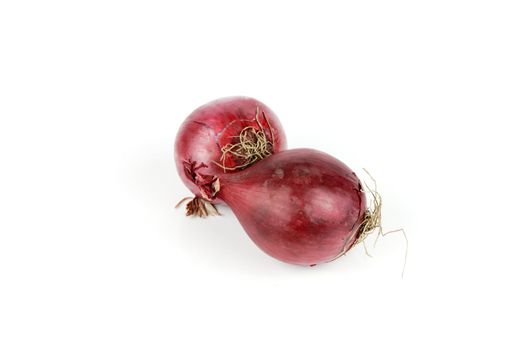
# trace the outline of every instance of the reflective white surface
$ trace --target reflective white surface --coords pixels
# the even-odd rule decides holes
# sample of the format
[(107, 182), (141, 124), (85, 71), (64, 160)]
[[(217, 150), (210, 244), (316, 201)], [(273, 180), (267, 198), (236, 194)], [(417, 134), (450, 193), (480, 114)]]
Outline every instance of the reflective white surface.
[[(86, 2), (46, 1), (1, 1), (0, 6), (0, 309), (0, 349), (417, 349), (482, 348), (523, 349), (524, 290), (523, 281), (525, 233), (522, 225), (525, 172), (523, 166), (525, 98), (524, 3), (517, 1), (389, 1), (343, 2), (225, 1), (135, 2), (106, 0)], [(188, 193), (176, 173), (172, 151), (178, 125), (194, 108), (216, 97), (250, 95), (268, 104), (282, 120), (290, 147), (318, 148), (345, 162), (366, 181), (365, 167), (375, 177), (384, 200), (383, 215), (385, 229), (405, 228), (410, 240), (404, 280), (400, 279), (406, 243), (399, 233), (367, 243), (373, 258), (368, 258), (360, 246), (336, 262), (308, 269), (274, 261), (254, 246), (230, 211), (221, 206), (222, 216), (203, 220), (191, 220), (173, 206)]]

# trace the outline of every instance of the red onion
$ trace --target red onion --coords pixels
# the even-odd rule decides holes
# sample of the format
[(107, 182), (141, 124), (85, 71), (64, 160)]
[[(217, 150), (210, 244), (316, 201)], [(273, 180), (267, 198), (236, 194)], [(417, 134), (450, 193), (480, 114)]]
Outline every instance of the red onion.
[(209, 193), (211, 187), (217, 189), (212, 197), (219, 198), (229, 205), (252, 240), (266, 253), (284, 262), (302, 265), (312, 265), (330, 261), (347, 252), (354, 244), (362, 239), (370, 229), (371, 215), (366, 208), (366, 196), (360, 181), (354, 172), (341, 162), (328, 154), (310, 149), (295, 149), (281, 152), (265, 159), (241, 172), (221, 175), (210, 184), (201, 186), (201, 191)]
[[(187, 215), (195, 214), (201, 216), (217, 212), (213, 204), (221, 201), (212, 195), (217, 189), (208, 186), (220, 175), (237, 172), (276, 152), (286, 149), (286, 138), (280, 122), (274, 112), (261, 102), (249, 97), (230, 97), (213, 101), (198, 108), (188, 116), (180, 128), (175, 141), (175, 159), (178, 172), (184, 183), (196, 196), (187, 206)], [(201, 191), (199, 187), (207, 190)]]

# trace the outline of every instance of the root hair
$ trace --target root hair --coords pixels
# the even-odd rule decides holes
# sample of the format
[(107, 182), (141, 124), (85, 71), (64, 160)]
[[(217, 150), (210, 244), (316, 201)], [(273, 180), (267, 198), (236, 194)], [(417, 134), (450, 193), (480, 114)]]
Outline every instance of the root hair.
[[(267, 117), (263, 110), (262, 114), (257, 106), (256, 111), (255, 119), (257, 126), (249, 126), (242, 129), (238, 136), (232, 137), (239, 140), (235, 143), (229, 143), (221, 148), (221, 153), (220, 162), (212, 162), (224, 170), (224, 172), (247, 168), (248, 167), (256, 162), (273, 154), (274, 137), (273, 130)], [(233, 167), (227, 167), (225, 163), (229, 154), (237, 159), (241, 160), (240, 164)], [(264, 129), (259, 119), (260, 115), (261, 113), (270, 131), (271, 140), (268, 139)]]
[[(343, 250), (334, 260), (347, 253), (349, 250), (362, 243), (367, 256), (372, 257), (367, 248), (366, 243), (366, 238), (376, 230), (377, 234), (373, 247), (375, 247), (380, 236), (385, 236), (392, 233), (400, 232), (403, 234), (406, 244), (403, 268), (401, 277), (405, 276), (404, 275), (407, 260), (408, 250), (408, 238), (403, 228), (384, 232), (382, 224), (382, 198), (377, 189), (377, 185), (376, 181), (366, 169), (363, 169), (371, 179), (374, 185), (372, 189), (365, 181), (364, 183), (365, 187), (372, 197), (372, 202), (366, 210), (364, 219), (357, 230), (355, 234), (348, 238), (348, 242), (352, 245), (348, 246), (346, 244)], [(352, 239), (357, 234), (357, 239), (352, 243)]]
[(200, 197), (186, 197), (177, 203), (176, 208), (180, 207), (183, 203), (189, 201), (186, 205), (186, 216), (193, 216), (204, 217), (211, 216), (220, 215), (215, 205), (212, 203)]

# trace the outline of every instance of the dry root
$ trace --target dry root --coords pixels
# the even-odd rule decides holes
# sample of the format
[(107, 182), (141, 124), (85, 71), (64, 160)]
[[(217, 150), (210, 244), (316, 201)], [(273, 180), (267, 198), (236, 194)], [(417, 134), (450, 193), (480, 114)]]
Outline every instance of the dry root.
[[(270, 124), (264, 112), (261, 113), (269, 129), (271, 137), (271, 141), (267, 139), (266, 133), (259, 119), (260, 113), (259, 108), (257, 106), (255, 120), (257, 123), (258, 128), (253, 126), (249, 126), (243, 129), (238, 136), (233, 136), (239, 141), (236, 143), (231, 143), (224, 146), (221, 149), (222, 154), (220, 159), (221, 163), (213, 161), (215, 164), (222, 168), (224, 172), (246, 168), (259, 160), (263, 159), (273, 154), (274, 135)], [(233, 167), (228, 167), (225, 165), (228, 154), (236, 158), (235, 159), (240, 160), (240, 164)]]
[[(385, 236), (392, 233), (399, 232), (403, 233), (405, 239), (406, 245), (402, 277), (403, 277), (406, 265), (408, 249), (408, 239), (403, 228), (385, 232), (383, 231), (381, 214), (382, 206), (382, 200), (381, 196), (377, 190), (377, 184), (375, 180), (367, 170), (363, 169), (374, 183), (373, 189), (369, 187), (365, 181), (365, 186), (372, 197), (372, 202), (368, 209), (366, 210), (364, 219), (356, 232), (357, 238), (354, 243), (349, 242), (351, 245), (344, 248), (341, 254), (336, 257), (337, 258), (341, 256), (360, 243), (362, 243), (366, 254), (371, 257), (366, 246), (365, 240), (372, 232), (377, 231), (377, 235), (373, 245), (375, 246), (380, 236)], [(349, 237), (352, 239), (356, 235)]]
[(365, 217), (358, 230), (358, 237), (354, 245), (363, 242), (368, 236), (372, 232), (377, 229), (378, 231), (378, 237), (383, 231), (381, 221), (382, 198), (377, 190), (377, 185), (375, 179), (370, 175), (366, 169), (363, 169), (368, 175), (374, 183), (374, 189), (372, 190), (365, 181), (365, 185), (368, 191), (372, 196), (372, 202), (371, 206), (367, 209), (365, 213)]
[(212, 203), (200, 197), (186, 197), (181, 200), (176, 206), (177, 209), (183, 202), (190, 201), (186, 205), (186, 216), (193, 216), (204, 217), (211, 216), (220, 215), (215, 205)]

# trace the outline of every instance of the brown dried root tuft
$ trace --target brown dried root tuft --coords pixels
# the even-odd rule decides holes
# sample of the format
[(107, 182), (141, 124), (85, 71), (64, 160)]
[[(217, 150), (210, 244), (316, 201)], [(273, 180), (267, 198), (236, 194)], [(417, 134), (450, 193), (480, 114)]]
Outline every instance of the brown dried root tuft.
[[(358, 237), (354, 245), (363, 242), (368, 236), (371, 233), (378, 228), (378, 233), (382, 233), (381, 214), (382, 204), (382, 200), (381, 196), (377, 190), (377, 185), (375, 180), (366, 169), (363, 169), (368, 175), (374, 183), (374, 190), (371, 189), (366, 182), (364, 183), (368, 191), (372, 196), (372, 205), (367, 209), (365, 213), (365, 217), (358, 230)], [(369, 255), (367, 250), (366, 252), (368, 256)], [(366, 245), (365, 248), (366, 251)]]
[(385, 236), (392, 233), (399, 232), (403, 233), (406, 247), (403, 268), (401, 277), (402, 276), (403, 278), (406, 265), (408, 250), (408, 239), (404, 229), (398, 229), (385, 232), (383, 230), (381, 218), (382, 199), (377, 189), (377, 185), (376, 181), (366, 169), (363, 169), (374, 183), (374, 187), (372, 190), (365, 181), (366, 188), (373, 198), (371, 208), (369, 208), (365, 214), (365, 218), (358, 231), (359, 235), (354, 246), (357, 244), (362, 243), (366, 254), (370, 256), (365, 243), (366, 238), (374, 231), (377, 230), (377, 235), (373, 245), (375, 247), (380, 236)]
[[(345, 246), (342, 252), (334, 260), (347, 253), (351, 249), (360, 243), (362, 243), (366, 254), (371, 257), (366, 246), (365, 240), (372, 232), (377, 231), (377, 235), (373, 245), (375, 246), (380, 236), (385, 236), (392, 233), (398, 232), (402, 232), (405, 239), (406, 245), (403, 269), (402, 272), (402, 277), (403, 277), (406, 265), (408, 249), (408, 239), (404, 230), (405, 229), (398, 229), (385, 232), (383, 231), (381, 214), (382, 206), (382, 200), (381, 196), (377, 190), (377, 185), (376, 181), (366, 169), (363, 169), (374, 183), (373, 189), (369, 187), (367, 183), (364, 183), (368, 191), (372, 196), (372, 202), (368, 209), (366, 210), (364, 219), (356, 232), (357, 238), (354, 243), (349, 246)], [(347, 241), (351, 242), (355, 234)]]
[(186, 205), (186, 216), (193, 216), (204, 217), (211, 216), (220, 215), (217, 209), (214, 204), (200, 197), (185, 197), (176, 205), (176, 209), (183, 203), (189, 200), (189, 201)]
[[(252, 164), (273, 154), (274, 134), (268, 119), (263, 110), (262, 115), (270, 131), (271, 141), (267, 139), (267, 137), (263, 127), (259, 119), (260, 113), (259, 107), (257, 106), (255, 120), (259, 128), (252, 126), (245, 127), (238, 136), (233, 137), (239, 140), (237, 143), (231, 143), (224, 146), (221, 149), (222, 154), (220, 159), (221, 163), (213, 161), (217, 166), (221, 167), (224, 171), (231, 170), (244, 169)], [(237, 159), (241, 160), (241, 164), (233, 167), (227, 167), (225, 163), (228, 155), (232, 155)]]

